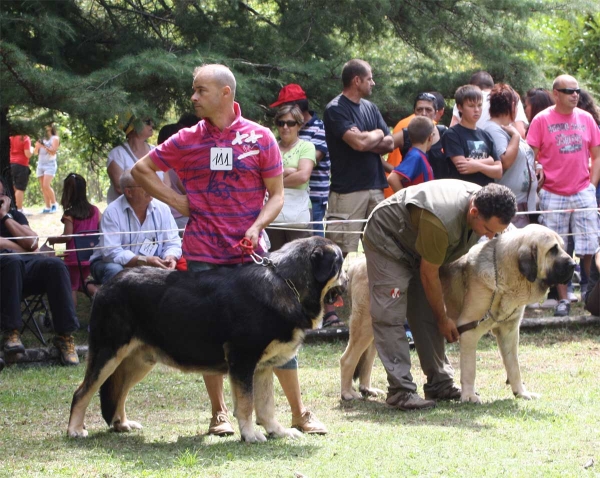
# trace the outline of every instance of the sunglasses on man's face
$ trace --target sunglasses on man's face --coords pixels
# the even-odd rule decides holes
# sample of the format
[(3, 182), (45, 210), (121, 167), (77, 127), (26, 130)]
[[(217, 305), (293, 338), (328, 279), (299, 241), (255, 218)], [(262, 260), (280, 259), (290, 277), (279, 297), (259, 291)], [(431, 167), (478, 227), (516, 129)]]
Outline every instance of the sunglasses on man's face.
[(556, 90), (564, 94), (568, 95), (572, 95), (573, 93), (580, 94), (580, 88), (556, 88)]
[(288, 128), (291, 128), (298, 125), (299, 124), (295, 121), (283, 121), (279, 120), (275, 122), (275, 123), (277, 127), (281, 127), (288, 126)]
[(143, 123), (149, 126), (154, 126), (154, 124), (153, 120), (149, 119), (145, 120), (144, 119)]

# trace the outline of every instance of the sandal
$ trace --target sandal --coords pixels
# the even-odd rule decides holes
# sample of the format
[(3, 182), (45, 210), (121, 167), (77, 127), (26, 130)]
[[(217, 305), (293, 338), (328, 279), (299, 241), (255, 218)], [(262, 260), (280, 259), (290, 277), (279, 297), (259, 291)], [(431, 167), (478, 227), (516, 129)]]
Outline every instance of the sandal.
[(331, 311), (331, 312), (326, 313), (324, 317), (323, 318), (322, 328), (335, 327), (339, 327), (344, 326), (344, 323), (340, 320), (335, 311)]

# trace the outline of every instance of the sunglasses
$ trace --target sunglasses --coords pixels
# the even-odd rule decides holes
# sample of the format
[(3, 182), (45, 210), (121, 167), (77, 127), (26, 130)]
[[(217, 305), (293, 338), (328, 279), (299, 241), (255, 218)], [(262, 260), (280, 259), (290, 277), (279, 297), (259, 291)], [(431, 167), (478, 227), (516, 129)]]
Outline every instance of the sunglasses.
[(425, 100), (434, 102), (436, 101), (436, 97), (433, 95), (429, 93), (422, 93), (417, 96), (416, 100)]
[(298, 122), (294, 121), (283, 121), (279, 120), (275, 122), (275, 123), (277, 127), (282, 127), (286, 126), (289, 128), (291, 128), (298, 125)]
[(148, 120), (144, 120), (143, 123), (150, 126), (154, 126), (154, 121), (150, 119), (146, 119)]
[(580, 88), (556, 88), (556, 90), (567, 95), (572, 95), (573, 93), (580, 94)]

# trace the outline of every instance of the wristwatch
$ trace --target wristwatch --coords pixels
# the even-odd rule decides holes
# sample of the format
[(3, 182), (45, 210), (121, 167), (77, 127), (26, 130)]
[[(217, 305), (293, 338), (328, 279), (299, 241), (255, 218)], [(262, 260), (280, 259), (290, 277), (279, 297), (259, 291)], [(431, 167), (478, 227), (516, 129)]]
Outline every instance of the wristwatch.
[(147, 261), (148, 261), (147, 257), (142, 255), (138, 255), (138, 260), (137, 258), (138, 265), (147, 265)]
[(0, 223), (3, 224), (8, 219), (13, 219), (13, 218), (12, 214), (8, 213), (5, 216), (0, 219)]

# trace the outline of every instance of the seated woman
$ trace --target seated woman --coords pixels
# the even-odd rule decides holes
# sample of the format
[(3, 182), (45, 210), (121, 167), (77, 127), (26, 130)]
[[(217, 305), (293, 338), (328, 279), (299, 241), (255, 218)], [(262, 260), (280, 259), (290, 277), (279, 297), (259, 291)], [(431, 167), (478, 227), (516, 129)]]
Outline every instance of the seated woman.
[(93, 283), (84, 281), (90, 274), (90, 266), (82, 266), (83, 277), (81, 277), (75, 249), (75, 239), (69, 236), (84, 231), (99, 230), (101, 214), (97, 207), (89, 203), (87, 196), (86, 181), (80, 174), (72, 173), (65, 178), (63, 185), (63, 192), (61, 198), (61, 205), (64, 211), (61, 221), (64, 225), (63, 235), (48, 238), (48, 243), (52, 245), (58, 243), (66, 243), (67, 253), (65, 263), (69, 270), (73, 302), (77, 305), (77, 292), (85, 287), (92, 296), (96, 293), (98, 287)]
[(310, 229), (305, 231), (289, 230), (269, 228), (268, 233), (271, 244), (271, 250), (278, 250), (286, 243), (295, 239), (308, 237), (312, 236), (312, 228), (308, 223), (312, 218), (308, 186), (311, 173), (316, 163), (315, 146), (310, 142), (299, 139), (298, 134), (303, 124), (303, 116), (299, 107), (295, 105), (285, 105), (278, 109), (275, 116), (275, 123), (277, 127), (280, 139), (278, 143), (282, 156), (284, 170), (283, 181), (285, 190), (284, 197), (284, 207), (273, 223), (295, 223), (287, 227), (294, 229)]
[[(496, 182), (511, 189), (517, 198), (518, 211), (536, 211), (537, 180), (534, 169), (534, 154), (532, 149), (520, 135), (516, 128), (512, 124), (515, 120), (517, 104), (520, 96), (508, 85), (499, 83), (494, 86), (489, 95), (490, 112), (490, 119), (483, 125), (483, 129), (490, 134), (494, 142), (497, 153), (501, 160), (503, 173), (501, 178)], [(523, 227), (530, 223), (530, 215), (516, 215), (511, 222), (518, 227)]]

